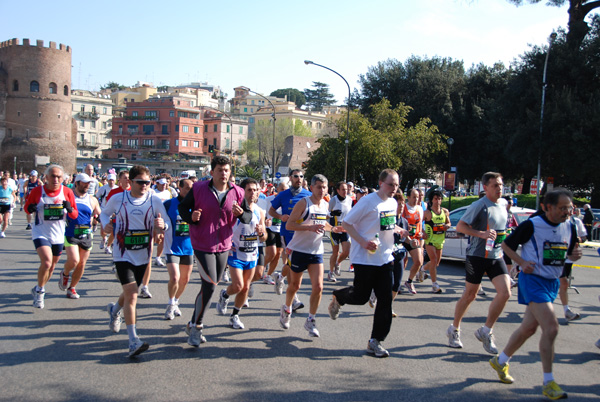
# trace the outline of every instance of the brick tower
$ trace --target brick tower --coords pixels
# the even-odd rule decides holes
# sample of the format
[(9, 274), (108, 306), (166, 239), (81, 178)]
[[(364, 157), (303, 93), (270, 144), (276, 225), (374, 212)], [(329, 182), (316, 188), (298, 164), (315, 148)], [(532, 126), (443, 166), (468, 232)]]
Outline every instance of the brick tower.
[(44, 170), (46, 163), (56, 163), (62, 165), (67, 173), (76, 172), (76, 126), (71, 116), (71, 48), (62, 44), (57, 47), (55, 42), (50, 42), (48, 47), (39, 39), (34, 46), (27, 38), (20, 45), (18, 39), (12, 39), (0, 43), (0, 169), (12, 171), (16, 161), (16, 171), (28, 173), (32, 169)]

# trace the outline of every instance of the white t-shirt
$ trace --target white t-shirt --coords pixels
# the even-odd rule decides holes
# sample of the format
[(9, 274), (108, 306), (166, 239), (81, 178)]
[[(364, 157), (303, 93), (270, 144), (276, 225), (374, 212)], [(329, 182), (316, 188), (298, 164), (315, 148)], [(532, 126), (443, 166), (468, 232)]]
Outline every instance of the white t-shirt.
[(380, 245), (374, 254), (370, 253), (357, 242), (352, 242), (350, 253), (350, 259), (353, 264), (361, 264), (366, 265), (381, 266), (393, 260), (394, 231), (396, 222), (397, 201), (393, 198), (389, 198), (383, 201), (376, 192), (362, 197), (360, 202), (356, 204), (346, 216), (344, 220), (347, 224), (351, 224), (364, 239), (369, 240), (374, 239), (376, 234), (379, 234)]
[[(577, 236), (581, 238), (583, 237), (587, 237), (587, 232), (583, 223), (579, 218), (573, 216), (571, 219), (575, 224), (576, 228)], [(567, 258), (565, 262), (566, 263), (572, 263), (574, 262)]]

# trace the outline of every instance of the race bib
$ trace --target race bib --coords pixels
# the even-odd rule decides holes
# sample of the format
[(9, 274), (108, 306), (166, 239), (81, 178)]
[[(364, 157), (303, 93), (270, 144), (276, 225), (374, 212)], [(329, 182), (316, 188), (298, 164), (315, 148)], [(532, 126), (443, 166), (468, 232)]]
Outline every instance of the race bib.
[(327, 215), (326, 214), (316, 213), (312, 213), (310, 217), (312, 224), (317, 225), (325, 225), (326, 223), (326, 219)]
[(184, 221), (179, 220), (176, 222), (175, 229), (175, 236), (181, 237), (185, 237), (189, 236), (189, 225), (188, 223)]
[(63, 219), (64, 214), (63, 210), (64, 210), (62, 203), (60, 204), (44, 204), (44, 211), (43, 213), (45, 222), (46, 221), (57, 221)]
[(10, 198), (0, 198), (0, 204), (4, 204), (5, 205), (10, 204)]
[(417, 225), (413, 224), (409, 224), (408, 227), (409, 236), (414, 236), (416, 233), (417, 229)]
[(280, 219), (274, 218), (272, 220), (272, 225), (270, 226), (281, 226), (282, 221)]
[(501, 244), (505, 239), (506, 239), (507, 235), (505, 231), (497, 231), (496, 234), (495, 245)]
[(379, 213), (380, 227), (380, 231), (384, 231), (393, 230), (395, 229), (396, 221), (396, 216), (395, 211), (383, 211)]
[(445, 225), (443, 224), (434, 224), (433, 228), (433, 234), (440, 234), (444, 233), (445, 229)]
[(92, 231), (89, 225), (75, 225), (74, 230), (74, 237), (78, 239), (85, 239), (89, 238)]
[(543, 264), (549, 266), (560, 266), (564, 265), (566, 258), (568, 248), (566, 243), (558, 242), (551, 242), (547, 241), (544, 242), (543, 255)]
[(241, 234), (240, 237), (239, 244), (237, 248), (240, 252), (247, 253), (252, 253), (257, 250), (258, 244), (258, 238), (257, 234), (248, 234), (250, 235)]
[(140, 250), (149, 247), (150, 240), (149, 231), (147, 230), (130, 230), (125, 233), (125, 249), (130, 250)]

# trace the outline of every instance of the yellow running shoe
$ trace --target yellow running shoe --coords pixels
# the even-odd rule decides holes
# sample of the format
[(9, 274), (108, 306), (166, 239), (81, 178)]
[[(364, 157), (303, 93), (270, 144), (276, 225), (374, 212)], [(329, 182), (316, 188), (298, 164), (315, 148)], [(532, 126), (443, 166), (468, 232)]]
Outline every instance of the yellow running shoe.
[(568, 397), (566, 392), (563, 391), (555, 381), (550, 381), (545, 385), (543, 387), (543, 395), (553, 400), (564, 399)]
[(491, 367), (495, 369), (499, 377), (500, 381), (507, 384), (512, 384), (514, 381), (514, 377), (510, 376), (508, 371), (509, 369), (509, 364), (505, 363), (504, 365), (500, 365), (498, 361), (498, 356), (496, 356), (489, 360)]

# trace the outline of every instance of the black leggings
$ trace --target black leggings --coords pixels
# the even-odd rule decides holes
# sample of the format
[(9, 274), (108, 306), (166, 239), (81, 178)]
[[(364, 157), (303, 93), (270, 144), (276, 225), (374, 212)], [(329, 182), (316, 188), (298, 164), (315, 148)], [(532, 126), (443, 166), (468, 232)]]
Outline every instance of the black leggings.
[(403, 271), (405, 267), (405, 259), (407, 252), (405, 251), (398, 251), (393, 253), (394, 258), (393, 267), (393, 275), (392, 292), (398, 292), (400, 288), (402, 279)]
[(202, 325), (204, 314), (218, 283), (221, 279), (227, 265), (227, 260), (229, 251), (225, 251), (216, 253), (211, 253), (195, 250), (194, 252), (199, 264), (199, 272), (202, 280), (201, 289), (196, 298), (195, 307), (192, 318), (192, 322), (197, 325)]

